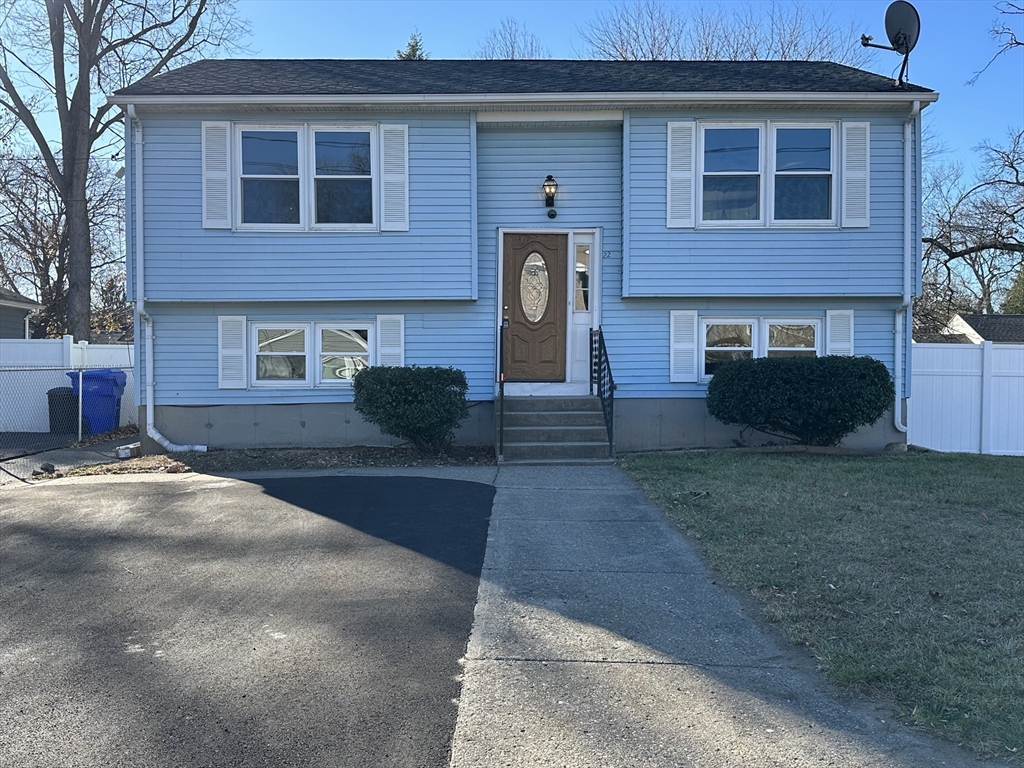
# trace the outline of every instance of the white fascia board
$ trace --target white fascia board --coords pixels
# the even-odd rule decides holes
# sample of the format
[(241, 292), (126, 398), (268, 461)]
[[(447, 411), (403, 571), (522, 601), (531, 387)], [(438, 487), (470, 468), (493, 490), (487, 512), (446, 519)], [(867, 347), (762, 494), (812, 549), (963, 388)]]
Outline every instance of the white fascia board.
[(35, 310), (40, 309), (44, 306), (27, 298), (25, 301), (19, 301), (15, 299), (0, 298), (0, 306), (3, 306), (32, 311)]
[(791, 104), (840, 103), (858, 106), (897, 104), (919, 101), (923, 105), (938, 100), (938, 93), (895, 91), (890, 93), (718, 92), (612, 92), (606, 93), (466, 94), (288, 95), (247, 95), (225, 96), (197, 95), (144, 95), (120, 97), (108, 96), (108, 103), (123, 106), (131, 102), (138, 107), (187, 105), (217, 107), (264, 105), (282, 107), (396, 106), (462, 106), (481, 109), (507, 107), (567, 105), (607, 109), (612, 104), (631, 106), (681, 105), (690, 103), (707, 104), (746, 104), (787, 103)]

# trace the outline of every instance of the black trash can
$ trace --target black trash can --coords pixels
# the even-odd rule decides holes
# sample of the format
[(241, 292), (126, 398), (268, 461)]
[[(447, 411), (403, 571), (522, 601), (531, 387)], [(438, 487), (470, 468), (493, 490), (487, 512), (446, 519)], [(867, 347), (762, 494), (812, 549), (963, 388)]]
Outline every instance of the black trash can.
[(74, 393), (71, 387), (59, 387), (48, 390), (49, 424), (51, 434), (78, 434), (78, 398)]

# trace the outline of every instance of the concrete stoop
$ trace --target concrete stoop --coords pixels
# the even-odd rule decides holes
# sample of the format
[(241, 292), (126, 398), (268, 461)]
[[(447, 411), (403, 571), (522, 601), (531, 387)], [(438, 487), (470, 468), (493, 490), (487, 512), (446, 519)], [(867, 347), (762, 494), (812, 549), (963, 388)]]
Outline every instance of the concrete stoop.
[(610, 463), (611, 459), (604, 418), (599, 398), (591, 396), (569, 397), (505, 397), (503, 458), (506, 463)]

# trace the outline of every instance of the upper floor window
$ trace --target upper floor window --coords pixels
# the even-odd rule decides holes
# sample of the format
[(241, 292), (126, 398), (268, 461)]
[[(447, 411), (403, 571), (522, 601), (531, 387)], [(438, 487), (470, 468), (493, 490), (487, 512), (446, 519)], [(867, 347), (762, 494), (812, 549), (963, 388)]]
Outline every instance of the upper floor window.
[(736, 226), (779, 225), (827, 225), (836, 223), (835, 184), (836, 131), (835, 124), (769, 123), (708, 123), (700, 125), (699, 162), (700, 223), (704, 225)]
[(835, 218), (834, 207), (833, 162), (834, 126), (809, 127), (773, 125), (774, 157), (773, 222), (833, 222)]
[(762, 221), (761, 206), (761, 127), (717, 127), (705, 126), (702, 132), (703, 142), (702, 220), (706, 222), (758, 222)]
[(341, 229), (374, 229), (376, 225), (376, 129), (364, 126), (239, 126), (238, 131), (238, 221), (241, 228), (301, 229), (308, 228)]

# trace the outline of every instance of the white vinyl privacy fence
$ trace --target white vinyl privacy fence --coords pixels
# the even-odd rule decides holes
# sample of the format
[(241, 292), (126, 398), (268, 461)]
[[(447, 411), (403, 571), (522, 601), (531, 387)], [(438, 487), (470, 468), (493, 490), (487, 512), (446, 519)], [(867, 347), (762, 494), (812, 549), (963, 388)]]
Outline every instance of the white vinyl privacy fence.
[(912, 394), (909, 403), (909, 443), (940, 451), (1009, 455), (1024, 455), (1024, 345), (996, 344), (985, 342), (981, 344), (914, 344), (912, 354), (913, 373)]

